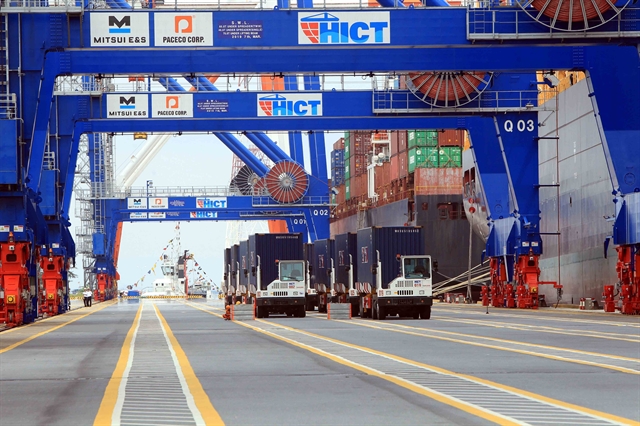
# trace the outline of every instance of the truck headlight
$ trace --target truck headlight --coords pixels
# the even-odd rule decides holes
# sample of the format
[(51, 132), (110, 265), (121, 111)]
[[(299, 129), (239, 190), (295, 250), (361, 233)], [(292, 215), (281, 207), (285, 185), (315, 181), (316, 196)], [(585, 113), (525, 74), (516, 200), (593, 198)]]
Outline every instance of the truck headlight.
[(297, 296), (298, 294), (297, 290), (296, 292), (295, 290), (293, 293), (294, 296)]
[(391, 291), (387, 290), (389, 291), (386, 291), (386, 295), (389, 295), (387, 296), (391, 295)]

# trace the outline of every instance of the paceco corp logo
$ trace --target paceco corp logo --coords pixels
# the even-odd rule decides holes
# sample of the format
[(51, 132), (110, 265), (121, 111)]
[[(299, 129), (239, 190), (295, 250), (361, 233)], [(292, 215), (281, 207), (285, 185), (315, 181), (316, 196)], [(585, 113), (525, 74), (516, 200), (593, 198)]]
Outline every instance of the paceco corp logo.
[(109, 28), (108, 32), (112, 34), (127, 34), (131, 33), (131, 16), (124, 16), (120, 19), (114, 16), (108, 16), (108, 26)]
[(390, 25), (389, 12), (371, 12), (305, 13), (300, 12), (298, 16), (298, 44), (390, 44)]
[(193, 17), (186, 15), (179, 15), (174, 18), (175, 33), (193, 33)]
[(180, 117), (193, 117), (193, 96), (189, 94), (178, 94), (174, 95), (162, 94), (152, 94), (152, 114), (153, 118)]
[(168, 109), (178, 109), (179, 107), (179, 97), (177, 96), (167, 96), (165, 100), (165, 107)]
[(292, 117), (301, 116), (322, 116), (322, 94), (283, 94), (273, 93), (275, 94), (258, 95), (258, 116), (263, 116), (267, 117), (276, 116), (287, 116)]

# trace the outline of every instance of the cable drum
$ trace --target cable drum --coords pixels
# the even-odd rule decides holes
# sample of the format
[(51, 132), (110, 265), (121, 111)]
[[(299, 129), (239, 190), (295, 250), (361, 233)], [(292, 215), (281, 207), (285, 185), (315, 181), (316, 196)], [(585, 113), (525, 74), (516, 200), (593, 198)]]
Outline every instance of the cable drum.
[(299, 164), (289, 161), (282, 161), (275, 164), (267, 173), (264, 179), (265, 184), (270, 195), (273, 199), (279, 203), (294, 203), (302, 199), (307, 191), (309, 183), (309, 179), (307, 174)]
[(562, 31), (582, 31), (595, 28), (608, 22), (618, 16), (631, 0), (624, 0), (620, 2), (609, 0), (523, 0), (516, 3), (533, 19), (550, 28)]
[(485, 90), (489, 83), (491, 78), (491, 74), (484, 72), (464, 72), (432, 72), (410, 73), (406, 76), (406, 80), (407, 88), (424, 102), (430, 105), (438, 107), (456, 107), (464, 105), (474, 100)]

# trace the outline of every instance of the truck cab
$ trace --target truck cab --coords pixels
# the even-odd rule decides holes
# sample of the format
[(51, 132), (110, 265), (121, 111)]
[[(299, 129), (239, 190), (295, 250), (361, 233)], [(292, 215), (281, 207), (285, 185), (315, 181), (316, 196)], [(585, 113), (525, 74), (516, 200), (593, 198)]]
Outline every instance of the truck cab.
[[(278, 270), (278, 278), (264, 287), (261, 282), (261, 277), (258, 275), (258, 284), (259, 288), (256, 293), (257, 315), (258, 318), (266, 318), (271, 313), (286, 314), (287, 316), (306, 317), (306, 311), (305, 309), (307, 282), (305, 271), (305, 262), (302, 260), (282, 260), (277, 262)], [(260, 273), (260, 263), (258, 260), (258, 265), (257, 272)]]
[(432, 264), (430, 256), (422, 255), (397, 256), (401, 266), (400, 275), (388, 283), (382, 283), (382, 266), (379, 259), (376, 266), (376, 291), (377, 297), (373, 302), (373, 318), (383, 319), (388, 315), (412, 316), (416, 318), (429, 319), (431, 314), (432, 298)]

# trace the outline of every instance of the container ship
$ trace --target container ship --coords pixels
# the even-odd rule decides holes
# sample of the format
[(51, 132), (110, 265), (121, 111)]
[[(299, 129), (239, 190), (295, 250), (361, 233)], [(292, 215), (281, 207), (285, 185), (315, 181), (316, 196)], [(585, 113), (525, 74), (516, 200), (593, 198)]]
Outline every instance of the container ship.
[(333, 202), (336, 206), (331, 217), (331, 236), (373, 226), (420, 226), (424, 228), (425, 248), (437, 267), (434, 283), (454, 278), (468, 270), (470, 252), (473, 266), (480, 262), (484, 241), (480, 236), (470, 232), (470, 226), (463, 204), (463, 182), (462, 153), (469, 148), (469, 140), (465, 130), (419, 129), (417, 130), (372, 132), (356, 131), (347, 131), (342, 138), (335, 142), (331, 154), (331, 182)]

